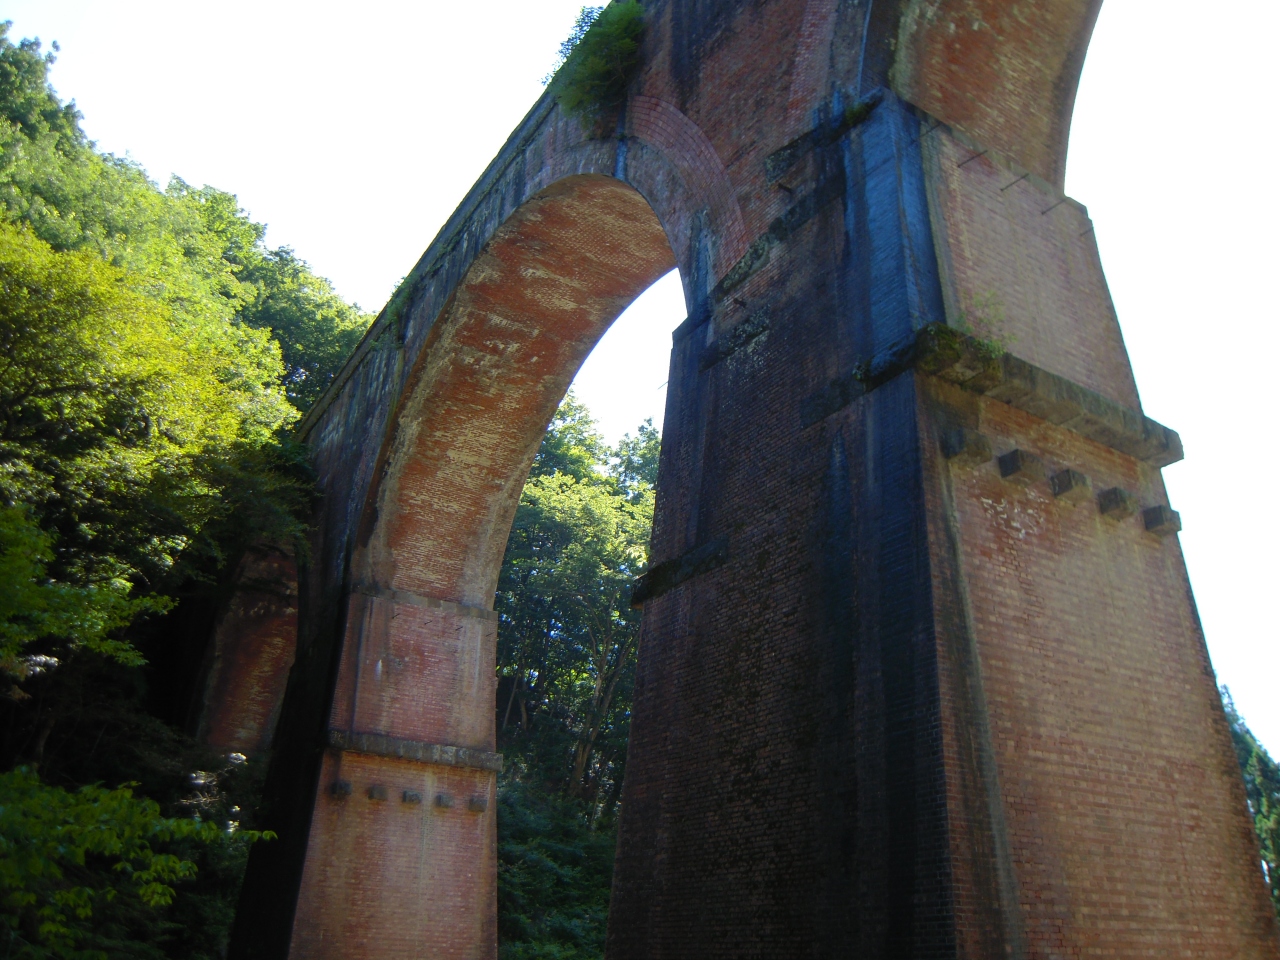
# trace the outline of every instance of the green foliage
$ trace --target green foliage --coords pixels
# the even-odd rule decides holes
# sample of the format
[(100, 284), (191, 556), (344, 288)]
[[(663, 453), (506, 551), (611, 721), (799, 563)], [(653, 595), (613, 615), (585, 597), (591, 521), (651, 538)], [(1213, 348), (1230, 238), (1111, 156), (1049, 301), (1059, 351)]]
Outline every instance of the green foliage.
[(289, 398), (304, 408), (324, 389), (372, 318), (345, 303), (288, 248), (269, 250), (262, 245), (265, 228), (246, 217), (233, 195), (209, 187), (195, 188), (175, 177), (165, 191), (157, 188), (134, 162), (96, 152), (80, 130), (74, 105), (63, 106), (46, 82), (50, 57), (42, 57), (35, 40), (13, 45), (0, 30), (0, 118), (0, 211), (6, 220), (24, 222), (55, 250), (91, 250), (129, 272), (147, 295), (167, 305), (175, 316), (238, 344), (249, 376), (261, 369), (278, 386), (280, 353), (268, 346), (273, 335), (283, 353)]
[(589, 411), (570, 390), (552, 420), (536, 455), (529, 474), (530, 478), (550, 476), (559, 473), (581, 480), (590, 480), (599, 476), (598, 470), (607, 460), (607, 448), (597, 429)]
[[(534, 722), (529, 711), (541, 711), (552, 725), (573, 733), (572, 763), (565, 772), (571, 793), (598, 797), (610, 781), (612, 760), (624, 750), (630, 686), (641, 614), (629, 606), (631, 583), (645, 568), (653, 505), (652, 489), (641, 479), (632, 476), (627, 488), (605, 472), (611, 452), (602, 447), (581, 405), (569, 397), (548, 433), (518, 507), (500, 577), (496, 608), (501, 613), (499, 663), (511, 686), (502, 725), (509, 726), (518, 707), (518, 726), (527, 733)], [(618, 463), (630, 462), (624, 453)]]
[(1269, 888), (1278, 919), (1280, 919), (1280, 766), (1257, 740), (1238, 713), (1227, 688), (1223, 687), (1221, 692), (1239, 764), (1244, 777), (1247, 799), (1259, 842), (1263, 872)]
[(52, 581), (45, 570), (52, 558), (52, 539), (31, 521), (22, 507), (0, 507), (0, 582), (6, 586), (0, 593), (0, 671), (23, 680), (39, 665), (23, 655), (29, 645), (46, 637), (67, 637), (76, 648), (82, 646), (135, 666), (142, 661), (136, 649), (114, 637), (113, 632), (131, 622), (139, 613), (164, 609), (161, 598), (129, 599), (130, 584), (118, 580), (82, 587)]
[(570, 115), (589, 122), (623, 105), (629, 84), (639, 64), (639, 51), (644, 29), (644, 9), (637, 0), (617, 0), (605, 7), (583, 7), (572, 33), (560, 48), (561, 65), (549, 82), (560, 106)]
[(614, 831), (593, 828), (585, 805), (554, 790), (547, 790), (519, 762), (509, 765), (500, 778), (498, 815), (499, 957), (503, 960), (598, 960), (603, 954), (615, 840)]
[(614, 453), (608, 470), (628, 498), (635, 502), (651, 492), (656, 485), (661, 443), (661, 435), (649, 418), (638, 427), (635, 438), (628, 434), (624, 435)]
[[(0, 493), (0, 508), (18, 508), (35, 529), (25, 531), (17, 513), (6, 514), (0, 546), (12, 560), (25, 550), (30, 559), (8, 595), (0, 660), (11, 674), (22, 675), (20, 648), (40, 641), (69, 650), (89, 643), (137, 662), (137, 654), (115, 633), (141, 613), (165, 609), (169, 596), (195, 581), (214, 581), (246, 544), (255, 539), (298, 540), (310, 500), (311, 477), (298, 450), (283, 433), (327, 385), (368, 322), (288, 249), (264, 249), (264, 228), (248, 219), (232, 194), (175, 180), (160, 191), (134, 163), (96, 152), (80, 130), (75, 105), (63, 105), (46, 82), (51, 56), (42, 56), (37, 41), (12, 44), (0, 28)], [(57, 594), (60, 616), (48, 606)]]
[(73, 104), (62, 105), (49, 91), (46, 81), (48, 68), (55, 62), (54, 52), (41, 56), (39, 41), (25, 40), (16, 46), (6, 41), (12, 21), (4, 21), (0, 26), (0, 117), (32, 139), (48, 134), (74, 141), (79, 137), (78, 121), (81, 117)]
[(107, 958), (113, 943), (111, 915), (150, 912), (173, 904), (176, 884), (195, 878), (196, 864), (169, 849), (177, 841), (250, 844), (260, 836), (245, 830), (231, 835), (215, 824), (192, 818), (165, 818), (155, 802), (134, 796), (128, 787), (110, 790), (93, 784), (72, 792), (42, 783), (31, 770), (20, 768), (0, 775), (0, 906), (9, 938), (8, 955), (23, 958)]
[[(9, 934), (8, 957), (98, 956), (206, 960), (222, 955), (250, 841), (253, 804), (259, 792), (256, 765), (216, 757), (180, 731), (218, 598), (237, 556), (256, 540), (300, 546), (315, 490), (304, 450), (285, 433), (330, 381), (368, 321), (289, 249), (266, 249), (263, 226), (250, 220), (232, 194), (174, 179), (162, 190), (134, 162), (98, 152), (83, 134), (75, 104), (63, 104), (48, 84), (49, 56), (36, 41), (11, 42), (0, 27), (0, 670), (8, 676), (0, 706), (0, 768), (23, 767), (0, 781), (0, 929)], [(102, 784), (134, 783), (136, 788), (108, 790)]]
[(505, 555), (496, 602), (499, 613), (499, 737), (507, 764), (499, 790), (499, 919), (503, 958), (597, 958), (602, 955), (618, 803), (625, 769), (640, 615), (629, 603), (632, 582), (646, 566), (660, 437), (649, 421), (612, 450), (603, 442), (586, 408), (570, 394), (560, 407), (542, 444), (521, 498)]
[(299, 409), (306, 410), (318, 399), (333, 377), (352, 353), (369, 326), (370, 317), (341, 299), (326, 280), (318, 277), (288, 248), (279, 248), (248, 259), (240, 279), (253, 287), (254, 297), (239, 311), (243, 321), (253, 327), (270, 331), (280, 345), (285, 369), (284, 381), (289, 398)]

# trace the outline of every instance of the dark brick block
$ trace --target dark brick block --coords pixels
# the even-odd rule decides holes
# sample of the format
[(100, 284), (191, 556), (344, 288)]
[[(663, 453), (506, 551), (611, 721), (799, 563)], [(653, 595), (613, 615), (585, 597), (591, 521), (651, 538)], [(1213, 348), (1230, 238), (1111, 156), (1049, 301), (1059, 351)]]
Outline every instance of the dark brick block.
[(973, 465), (988, 462), (992, 457), (992, 449), (989, 439), (977, 431), (963, 427), (956, 427), (942, 431), (940, 439), (940, 443), (943, 454), (947, 459), (957, 463)]
[(1101, 491), (1097, 496), (1097, 500), (1101, 514), (1113, 520), (1121, 520), (1132, 516), (1137, 510), (1139, 506), (1137, 498), (1130, 492), (1120, 487), (1113, 487)]
[(1053, 475), (1050, 482), (1053, 495), (1060, 500), (1074, 505), (1089, 499), (1092, 493), (1091, 482), (1087, 476), (1073, 469), (1068, 468)]
[(1143, 510), (1143, 520), (1145, 528), (1148, 532), (1164, 537), (1178, 533), (1182, 528), (1179, 513), (1164, 505), (1158, 505)]
[(1043, 462), (1036, 456), (1021, 449), (1015, 449), (1000, 456), (998, 462), (1001, 478), (1024, 485), (1045, 481), (1046, 471)]

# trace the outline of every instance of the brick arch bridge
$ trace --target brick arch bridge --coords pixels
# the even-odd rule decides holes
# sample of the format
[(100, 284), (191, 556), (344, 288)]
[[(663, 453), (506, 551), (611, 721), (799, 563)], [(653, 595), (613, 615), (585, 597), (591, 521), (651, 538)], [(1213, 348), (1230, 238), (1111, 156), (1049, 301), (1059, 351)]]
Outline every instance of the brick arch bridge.
[(205, 729), (228, 730), (228, 714), (257, 711), (259, 731), (275, 730), (265, 818), (281, 839), (254, 849), (230, 953), (239, 958), (466, 958), (495, 956), (494, 590), (510, 521), (540, 436), (583, 358), (629, 300), (674, 265), (683, 277), (689, 319), (675, 332), (650, 572), (635, 591), (646, 612), (609, 929), (609, 958), (1280, 956), (1240, 782), (1159, 470), (1182, 455), (1176, 434), (1144, 417), (1084, 207), (1061, 194), (1071, 105), (1098, 3), (1071, 0), (647, 0), (643, 64), (621, 116), (587, 130), (542, 98), (432, 244), (303, 428), (323, 490), (311, 551), (297, 584), (297, 654), (282, 707), (249, 613), (224, 619), (217, 655), (251, 679), (220, 678)]

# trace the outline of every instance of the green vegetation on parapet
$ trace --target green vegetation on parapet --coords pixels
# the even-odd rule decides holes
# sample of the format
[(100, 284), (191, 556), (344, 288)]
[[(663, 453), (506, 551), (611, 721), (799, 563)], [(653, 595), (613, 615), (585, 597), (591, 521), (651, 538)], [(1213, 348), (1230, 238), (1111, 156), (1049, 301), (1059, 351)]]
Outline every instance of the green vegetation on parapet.
[(583, 7), (577, 19), (572, 34), (561, 45), (558, 68), (546, 78), (557, 101), (566, 113), (589, 124), (622, 106), (630, 83), (639, 65), (639, 51), (644, 29), (644, 9), (637, 0), (616, 0), (606, 7)]

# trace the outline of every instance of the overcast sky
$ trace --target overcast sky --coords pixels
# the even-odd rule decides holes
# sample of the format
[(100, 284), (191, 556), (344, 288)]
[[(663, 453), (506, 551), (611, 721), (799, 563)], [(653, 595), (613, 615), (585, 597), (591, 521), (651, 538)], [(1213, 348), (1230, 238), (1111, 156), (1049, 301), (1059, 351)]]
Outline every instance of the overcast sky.
[[(378, 310), (542, 90), (540, 82), (580, 7), (580, 0), (331, 4), (322, 2), (155, 0), (8, 0), (0, 15), (15, 22), (11, 35), (61, 41), (53, 84), (85, 112), (84, 127), (103, 149), (134, 157), (162, 184), (172, 173), (236, 193), (251, 216), (269, 225), (268, 243), (291, 246), (350, 299)], [(1280, 627), (1269, 600), (1280, 591), (1280, 562), (1270, 542), (1270, 486), (1278, 460), (1271, 438), (1280, 309), (1270, 288), (1280, 250), (1273, 229), (1280, 211), (1271, 173), (1279, 135), (1265, 108), (1277, 95), (1280, 65), (1271, 45), (1280, 33), (1280, 6), (1272, 0), (1241, 0), (1223, 17), (1190, 0), (1106, 0), (1087, 60), (1073, 127), (1067, 178), (1068, 193), (1088, 205), (1147, 413), (1182, 433), (1188, 460), (1164, 471), (1174, 507), (1183, 513), (1182, 540), (1216, 669), (1256, 733), (1280, 752)], [(661, 421), (671, 330), (684, 316), (675, 276), (658, 283), (608, 334), (579, 376), (576, 387), (612, 440), (647, 416)]]

